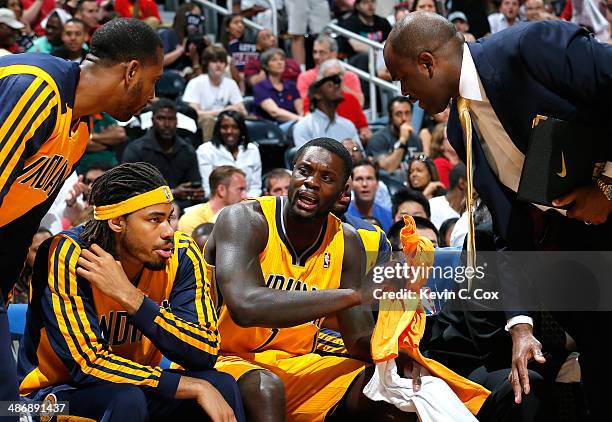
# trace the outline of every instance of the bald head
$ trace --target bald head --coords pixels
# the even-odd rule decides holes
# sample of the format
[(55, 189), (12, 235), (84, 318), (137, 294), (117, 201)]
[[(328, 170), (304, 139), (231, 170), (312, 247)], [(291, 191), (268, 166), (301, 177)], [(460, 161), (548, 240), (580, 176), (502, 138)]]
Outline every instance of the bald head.
[(449, 41), (463, 41), (462, 36), (456, 30), (453, 24), (439, 14), (428, 12), (412, 12), (395, 25), (387, 40), (395, 52), (403, 57), (413, 60), (423, 51), (435, 51), (446, 45)]
[(400, 22), (396, 24), (386, 42), (384, 52), (385, 64), (393, 80), (401, 81), (402, 94), (420, 102), (421, 107), (425, 108), (431, 114), (439, 113), (446, 108), (451, 98), (458, 96), (458, 90), (463, 51), (464, 39), (462, 34), (457, 32), (454, 25), (443, 17), (437, 14), (428, 12), (414, 12), (409, 14)]

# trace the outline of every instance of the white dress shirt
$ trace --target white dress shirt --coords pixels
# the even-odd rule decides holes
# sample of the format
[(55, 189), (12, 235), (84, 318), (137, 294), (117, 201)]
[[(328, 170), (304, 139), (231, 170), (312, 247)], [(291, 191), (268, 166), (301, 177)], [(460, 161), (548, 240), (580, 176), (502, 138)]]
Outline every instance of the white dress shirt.
[(262, 167), (260, 153), (257, 145), (251, 141), (245, 149), (242, 145), (238, 147), (238, 153), (235, 159), (229, 150), (223, 146), (216, 147), (212, 142), (206, 142), (198, 147), (196, 152), (200, 174), (202, 178), (202, 186), (207, 196), (210, 196), (209, 176), (216, 167), (227, 165), (233, 166), (238, 168), (245, 172), (246, 176), (247, 190), (247, 197), (256, 197), (261, 195), (261, 177)]
[[(476, 67), (467, 44), (464, 44), (462, 65), (459, 86), (459, 95), (470, 100), (470, 113), (474, 127), (477, 133), (486, 158), (492, 170), (499, 179), (501, 183), (517, 193), (525, 156), (510, 139), (494, 111), (487, 97), (477, 72)], [(528, 323), (533, 326), (533, 321), (531, 317), (519, 315), (511, 318), (506, 326), (507, 330), (519, 323)]]

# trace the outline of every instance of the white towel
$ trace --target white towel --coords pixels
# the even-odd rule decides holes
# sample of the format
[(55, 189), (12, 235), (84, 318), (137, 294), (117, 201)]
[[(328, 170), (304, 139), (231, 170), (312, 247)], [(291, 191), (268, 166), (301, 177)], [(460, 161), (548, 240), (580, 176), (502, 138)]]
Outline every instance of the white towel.
[(412, 386), (412, 379), (400, 377), (397, 371), (395, 360), (392, 359), (376, 365), (375, 372), (363, 391), (365, 396), (374, 401), (384, 401), (392, 404), (404, 412), (416, 412), (422, 422), (472, 422), (477, 420), (449, 387), (444, 380), (429, 375), (421, 376), (421, 389), (415, 393)]

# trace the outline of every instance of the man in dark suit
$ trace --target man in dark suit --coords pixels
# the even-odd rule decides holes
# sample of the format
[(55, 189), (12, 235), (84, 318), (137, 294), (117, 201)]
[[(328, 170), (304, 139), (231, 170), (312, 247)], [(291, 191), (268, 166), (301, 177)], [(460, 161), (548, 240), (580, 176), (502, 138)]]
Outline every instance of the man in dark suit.
[[(452, 99), (448, 130), (448, 139), (465, 162), (466, 148), (457, 110), (457, 99), (461, 97), (469, 101), (469, 113), (472, 121), (474, 185), (492, 214), (498, 250), (509, 251), (557, 250), (564, 251), (593, 251), (610, 249), (612, 233), (612, 203), (608, 186), (612, 183), (612, 144), (608, 141), (612, 132), (609, 103), (612, 96), (612, 46), (597, 43), (585, 30), (566, 22), (550, 21), (518, 25), (472, 44), (465, 44), (462, 36), (442, 17), (426, 13), (413, 13), (396, 26), (390, 35), (385, 50), (385, 62), (393, 79), (401, 81), (402, 92), (432, 114), (442, 111)], [(593, 141), (608, 162), (592, 184), (577, 187), (573, 192), (555, 201), (554, 206), (569, 206), (566, 217), (554, 210), (543, 211), (532, 204), (517, 201), (516, 196), (533, 120), (538, 114), (565, 120), (577, 120), (598, 130), (602, 135)], [(506, 328), (511, 334), (513, 343), (511, 380), (515, 393), (515, 402), (520, 403), (522, 393), (529, 394), (527, 363), (532, 359), (540, 363), (545, 362), (540, 342), (533, 336), (532, 321), (526, 308), (521, 308), (524, 286), (534, 281), (528, 293), (546, 301), (545, 295), (563, 273), (556, 268), (535, 278), (526, 272), (511, 254), (498, 254), (498, 263), (500, 282), (508, 319)], [(576, 341), (581, 351), (582, 378), (592, 414), (596, 419), (603, 414), (606, 401), (604, 396), (610, 373), (602, 338), (612, 322), (611, 313), (555, 312), (555, 318)], [(563, 280), (566, 289), (571, 288), (567, 282), (582, 283), (583, 279)]]

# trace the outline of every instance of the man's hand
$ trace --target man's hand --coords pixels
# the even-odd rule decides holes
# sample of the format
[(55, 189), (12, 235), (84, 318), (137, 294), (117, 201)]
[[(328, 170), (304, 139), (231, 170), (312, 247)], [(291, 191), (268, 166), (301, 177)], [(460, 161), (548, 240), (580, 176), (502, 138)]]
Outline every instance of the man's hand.
[(421, 377), (425, 374), (424, 369), (421, 365), (408, 356), (406, 352), (402, 350), (400, 350), (396, 359), (397, 370), (399, 375), (404, 378), (411, 378), (413, 381), (413, 388), (414, 392), (418, 392), (420, 390), (422, 383)]
[(413, 132), (413, 127), (408, 123), (410, 122), (405, 122), (400, 126), (399, 131), (399, 141), (403, 144), (405, 145), (412, 134)]
[(194, 188), (191, 186), (191, 182), (186, 182), (179, 185), (173, 189), (173, 195), (176, 199), (189, 200), (194, 200), (201, 201), (204, 197), (204, 190), (200, 187)]
[(198, 403), (210, 418), (214, 422), (237, 422), (232, 408), (227, 403), (223, 397), (214, 386), (205, 381), (201, 380), (201, 393), (197, 395), (196, 399)]
[(438, 188), (446, 189), (446, 188), (442, 182), (438, 181), (432, 181), (427, 185), (423, 191), (423, 194), (428, 200), (433, 198), (436, 191)]
[(89, 186), (84, 183), (83, 180), (84, 179), (83, 175), (80, 175), (76, 183), (71, 188), (66, 196), (65, 200), (67, 207), (73, 207), (76, 203), (78, 197), (89, 190)]
[(522, 400), (522, 393), (526, 394), (530, 394), (530, 386), (527, 365), (530, 359), (535, 359), (535, 361), (541, 364), (547, 362), (542, 353), (542, 345), (533, 335), (533, 329), (531, 325), (527, 324), (516, 324), (510, 330), (513, 344), (512, 351), (512, 368), (508, 379), (512, 386), (515, 396), (515, 403), (520, 404)]
[(572, 192), (553, 201), (553, 205), (559, 207), (565, 206), (574, 203), (567, 211), (567, 217), (576, 219), (584, 222), (588, 224), (601, 224), (605, 223), (612, 212), (612, 201), (609, 201), (598, 187), (593, 185), (579, 187)]
[(77, 263), (76, 273), (87, 280), (105, 295), (116, 301), (131, 315), (135, 314), (140, 307), (144, 299), (144, 294), (135, 287), (130, 281), (126, 275), (120, 263), (110, 254), (94, 243), (89, 249), (83, 249)]

